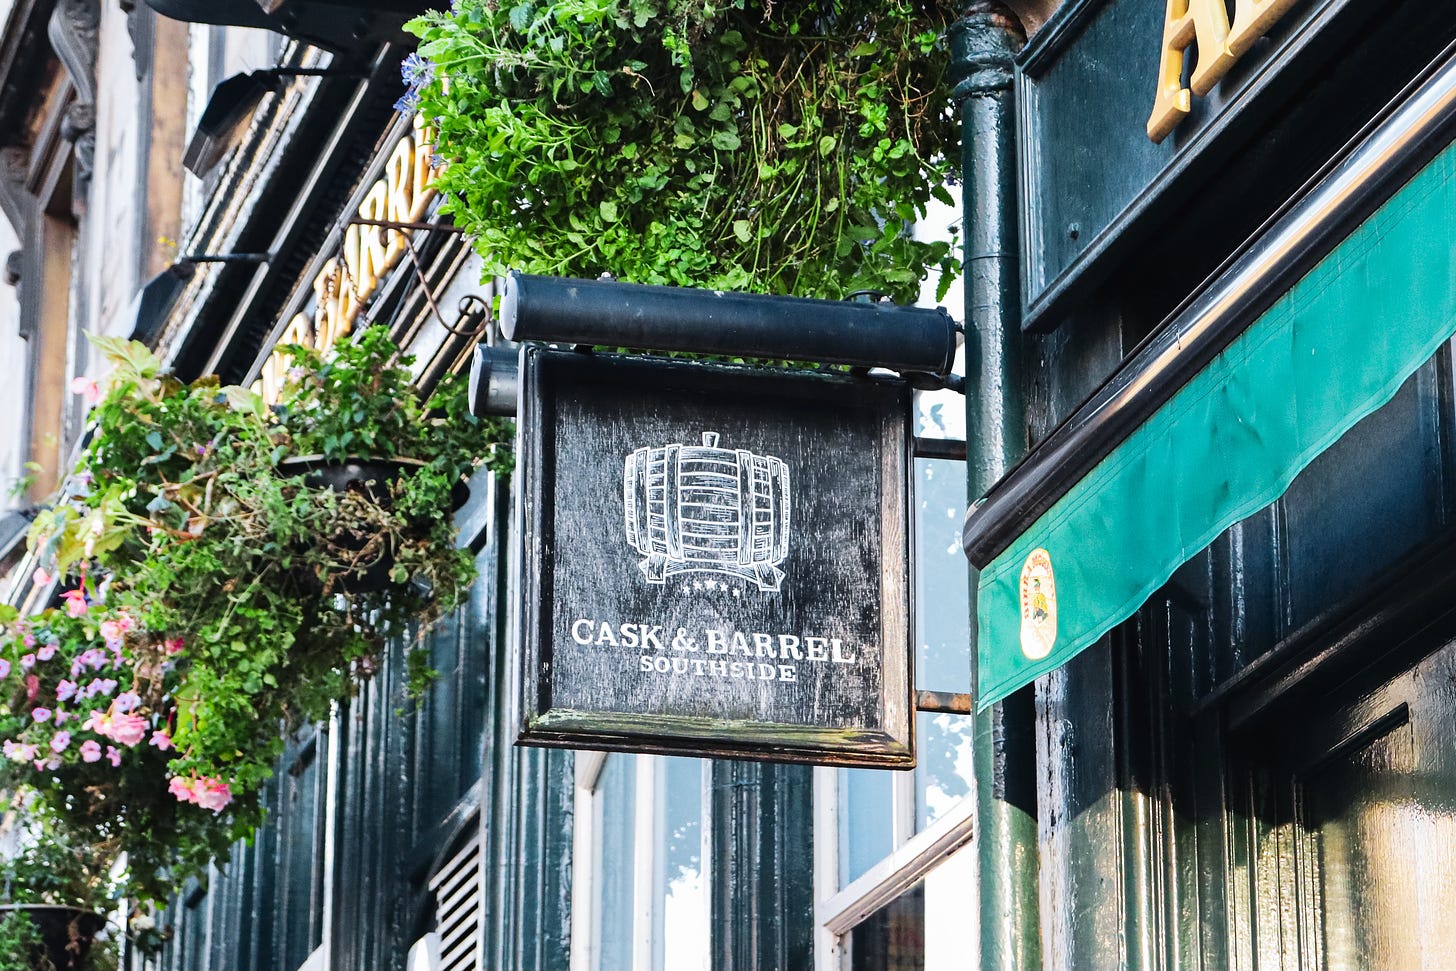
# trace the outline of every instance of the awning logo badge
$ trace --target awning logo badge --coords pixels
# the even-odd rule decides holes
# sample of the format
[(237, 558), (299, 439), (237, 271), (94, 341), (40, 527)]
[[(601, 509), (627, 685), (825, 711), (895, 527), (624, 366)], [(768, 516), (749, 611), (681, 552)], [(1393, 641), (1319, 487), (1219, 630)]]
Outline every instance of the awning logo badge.
[(639, 565), (648, 582), (660, 585), (676, 574), (696, 571), (726, 574), (754, 582), (761, 591), (777, 592), (785, 574), (779, 567), (788, 555), (791, 521), (790, 477), (786, 464), (777, 457), (718, 447), (718, 433), (704, 432), (701, 446), (677, 444), (639, 448), (625, 456), (623, 498), (626, 539), (643, 558)]
[(1028, 555), (1020, 575), (1020, 596), (1021, 618), (1020, 638), (1022, 651), (1029, 660), (1041, 660), (1050, 654), (1057, 636), (1057, 599), (1054, 573), (1050, 556), (1046, 549), (1037, 548)]

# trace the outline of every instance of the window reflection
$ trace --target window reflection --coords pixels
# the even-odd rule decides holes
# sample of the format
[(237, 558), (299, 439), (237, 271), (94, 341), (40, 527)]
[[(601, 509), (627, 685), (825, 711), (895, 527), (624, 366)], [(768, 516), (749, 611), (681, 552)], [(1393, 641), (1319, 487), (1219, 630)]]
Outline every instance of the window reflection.
[(654, 908), (654, 971), (709, 971), (709, 917), (706, 876), (704, 867), (703, 786), (704, 763), (700, 760), (681, 758), (656, 758), (659, 769), (657, 845), (663, 849), (657, 854), (654, 884), (654, 899), (662, 904)]
[(840, 769), (839, 774), (839, 862), (840, 887), (847, 886), (895, 848), (895, 830), (893, 817), (895, 774), (889, 770), (867, 769)]
[(634, 862), (634, 816), (637, 760), (633, 757), (613, 755), (607, 758), (599, 785), (600, 799), (598, 803), (600, 818), (597, 867), (598, 889), (592, 930), (595, 941), (596, 971), (622, 971), (632, 967), (632, 913)]
[(859, 923), (845, 939), (850, 971), (963, 971), (973, 953), (975, 922), (966, 918), (974, 912), (970, 891), (975, 849), (970, 843), (951, 856), (916, 885)]
[(917, 715), (918, 757), (915, 771), (916, 791), (916, 832), (923, 830), (971, 793), (973, 774), (973, 719), (969, 716), (922, 712)]

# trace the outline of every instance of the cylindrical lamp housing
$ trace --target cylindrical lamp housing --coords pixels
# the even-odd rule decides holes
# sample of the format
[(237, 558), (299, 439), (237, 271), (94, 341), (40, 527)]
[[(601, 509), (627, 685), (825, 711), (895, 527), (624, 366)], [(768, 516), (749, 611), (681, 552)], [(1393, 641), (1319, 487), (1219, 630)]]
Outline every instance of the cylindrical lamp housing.
[(885, 368), (900, 372), (950, 373), (956, 348), (956, 324), (946, 310), (729, 292), (526, 275), (512, 271), (507, 277), (499, 311), (502, 331), (509, 340), (595, 345)]
[(471, 413), (479, 417), (516, 415), (519, 380), (518, 360), (519, 350), (513, 345), (508, 347), (477, 345), (474, 350), (469, 379), (468, 397)]

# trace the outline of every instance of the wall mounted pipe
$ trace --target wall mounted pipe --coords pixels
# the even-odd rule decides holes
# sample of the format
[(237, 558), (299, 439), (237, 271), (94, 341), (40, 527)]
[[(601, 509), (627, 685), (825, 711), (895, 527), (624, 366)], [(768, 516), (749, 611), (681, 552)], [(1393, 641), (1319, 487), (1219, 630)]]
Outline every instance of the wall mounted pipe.
[(956, 348), (956, 323), (944, 309), (900, 307), (889, 304), (823, 300), (528, 275), (512, 272), (507, 276), (500, 311), (501, 330), (509, 340), (607, 346), (884, 368), (900, 372), (950, 373)]

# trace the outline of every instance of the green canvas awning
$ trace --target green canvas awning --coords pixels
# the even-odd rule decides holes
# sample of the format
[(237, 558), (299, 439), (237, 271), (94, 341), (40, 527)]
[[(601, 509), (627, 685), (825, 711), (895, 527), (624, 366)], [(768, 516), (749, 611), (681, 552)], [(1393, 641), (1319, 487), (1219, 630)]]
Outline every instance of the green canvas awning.
[[(1354, 424), (1392, 398), (1405, 379), (1456, 333), (1456, 147), (1448, 147), (1391, 194), (1391, 184), (1409, 176), (1379, 144), (1397, 136), (1383, 129), (1336, 170), (1201, 298), (1170, 324), (1165, 339), (1139, 351), (1110, 383), (966, 516), (966, 552), (979, 568), (977, 704), (984, 707), (1069, 660), (1139, 608), (1182, 565), (1231, 525), (1277, 500), (1299, 472)], [(1283, 293), (1265, 310), (1234, 317), (1261, 285), (1265, 294)], [(1387, 200), (1349, 230), (1361, 194)], [(1311, 267), (1290, 254), (1300, 246), (1328, 252)], [(1046, 484), (1054, 468), (1061, 468), (1061, 486)], [(1207, 350), (1220, 326), (1225, 332), (1216, 351)], [(1208, 359), (1188, 364), (1201, 345)], [(1348, 230), (1331, 252), (1327, 240)], [(1066, 473), (1081, 457), (1086, 471)]]

